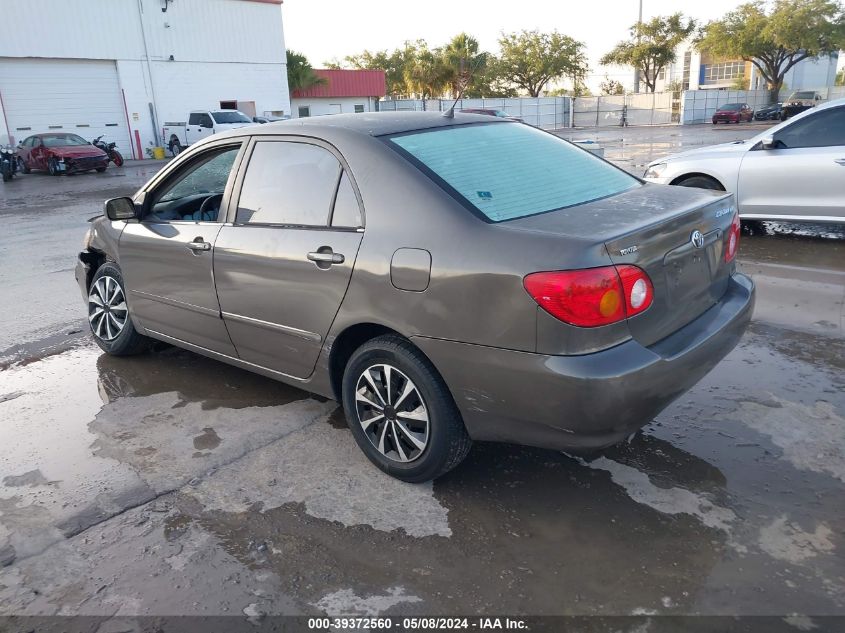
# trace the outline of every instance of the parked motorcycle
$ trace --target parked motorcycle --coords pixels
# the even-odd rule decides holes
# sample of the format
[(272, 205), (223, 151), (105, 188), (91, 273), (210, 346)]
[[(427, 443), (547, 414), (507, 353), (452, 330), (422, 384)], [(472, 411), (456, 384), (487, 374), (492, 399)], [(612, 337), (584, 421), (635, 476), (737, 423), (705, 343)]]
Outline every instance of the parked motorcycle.
[(10, 145), (0, 147), (0, 173), (2, 173), (3, 182), (7, 182), (11, 180), (17, 172), (18, 166), (17, 149)]
[(92, 140), (92, 144), (106, 153), (111, 161), (118, 167), (122, 167), (124, 160), (121, 154), (116, 148), (116, 142), (107, 143), (101, 140), (103, 135)]

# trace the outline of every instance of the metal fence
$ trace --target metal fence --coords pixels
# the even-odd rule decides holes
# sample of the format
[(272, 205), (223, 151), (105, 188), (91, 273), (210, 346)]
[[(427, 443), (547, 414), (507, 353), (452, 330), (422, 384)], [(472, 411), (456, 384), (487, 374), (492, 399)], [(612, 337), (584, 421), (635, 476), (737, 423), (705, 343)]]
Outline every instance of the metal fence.
[(674, 98), (671, 92), (662, 93), (644, 93), (614, 96), (578, 97), (574, 99), (574, 111), (573, 122), (575, 127), (593, 127), (659, 125), (665, 125), (679, 120), (679, 100)]
[[(681, 124), (709, 123), (717, 108), (728, 103), (746, 103), (755, 110), (772, 103), (769, 90), (744, 91), (722, 90), (692, 90), (684, 92), (682, 96), (681, 119)], [(823, 101), (845, 97), (845, 86), (820, 88), (815, 90)], [(784, 102), (794, 91), (790, 89), (780, 91), (778, 101)]]
[[(511, 116), (518, 117), (531, 125), (544, 129), (558, 129), (570, 126), (571, 106), (572, 99), (568, 97), (541, 97), (539, 98), (497, 98), (475, 99), (459, 99), (455, 105), (455, 109), (480, 108), (502, 110)], [(455, 101), (451, 99), (420, 100), (416, 99), (401, 99), (399, 100), (383, 100), (378, 102), (378, 110), (383, 111), (444, 111), (449, 109)]]

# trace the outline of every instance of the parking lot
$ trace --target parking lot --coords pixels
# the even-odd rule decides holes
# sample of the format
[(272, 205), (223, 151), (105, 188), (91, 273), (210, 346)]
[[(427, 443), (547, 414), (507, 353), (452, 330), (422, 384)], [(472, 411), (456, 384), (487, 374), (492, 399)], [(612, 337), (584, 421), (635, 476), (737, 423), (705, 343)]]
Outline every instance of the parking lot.
[[(634, 631), (653, 615), (772, 615), (769, 630), (830, 630), (824, 616), (845, 616), (845, 246), (845, 227), (769, 225), (767, 235), (742, 236), (741, 269), (755, 278), (759, 295), (752, 325), (737, 348), (695, 387), (624, 444), (591, 458), (505, 445), (477, 443), (463, 465), (432, 484), (410, 486), (374, 469), (354, 443), (337, 404), (186, 351), (165, 347), (135, 358), (108, 358), (90, 340), (73, 268), (88, 218), (101, 212), (103, 199), (133, 193), (162, 163), (146, 162), (73, 177), (23, 176), (0, 188), (0, 297), (0, 587), (0, 615), (238, 615), (258, 623), (266, 615), (466, 615), (483, 614), (640, 616), (619, 626)], [(606, 148), (606, 157), (640, 176), (648, 161), (687, 147), (750, 137), (764, 128), (756, 125), (564, 130), (564, 138), (596, 140)]]

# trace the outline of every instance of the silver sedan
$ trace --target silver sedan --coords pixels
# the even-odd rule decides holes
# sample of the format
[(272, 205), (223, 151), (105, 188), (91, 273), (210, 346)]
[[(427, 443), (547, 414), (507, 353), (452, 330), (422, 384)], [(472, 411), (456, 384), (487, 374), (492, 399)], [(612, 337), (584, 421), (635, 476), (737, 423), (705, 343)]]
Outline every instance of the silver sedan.
[(741, 219), (844, 223), (845, 219), (845, 99), (838, 99), (808, 110), (747, 140), (706, 147), (677, 154), (651, 163), (644, 174), (645, 180), (661, 184), (669, 184), (728, 191), (735, 194)]

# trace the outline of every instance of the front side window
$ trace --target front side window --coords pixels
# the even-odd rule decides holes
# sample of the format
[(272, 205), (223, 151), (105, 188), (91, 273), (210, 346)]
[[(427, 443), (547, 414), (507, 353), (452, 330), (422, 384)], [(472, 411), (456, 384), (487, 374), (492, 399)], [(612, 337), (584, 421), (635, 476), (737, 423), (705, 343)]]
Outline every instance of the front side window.
[(210, 151), (194, 160), (161, 188), (154, 192), (149, 214), (144, 219), (151, 221), (185, 220), (192, 221), (213, 221), (217, 219), (223, 196), (235, 160), (240, 149), (240, 145)]
[(583, 150), (549, 133), (518, 123), (493, 123), (487, 124), (459, 125), (389, 137), (388, 144), (408, 155), (443, 187), (488, 220), (496, 222), (519, 218), (581, 204), (620, 193), (641, 185), (636, 178)]
[(845, 146), (845, 107), (838, 107), (818, 111), (782, 129), (774, 135), (774, 140), (779, 147), (786, 148)]
[(332, 202), (340, 173), (341, 165), (335, 156), (324, 148), (306, 143), (266, 141), (256, 144), (248, 165), (239, 201), (236, 222), (240, 224), (265, 224), (299, 226), (327, 226)]

